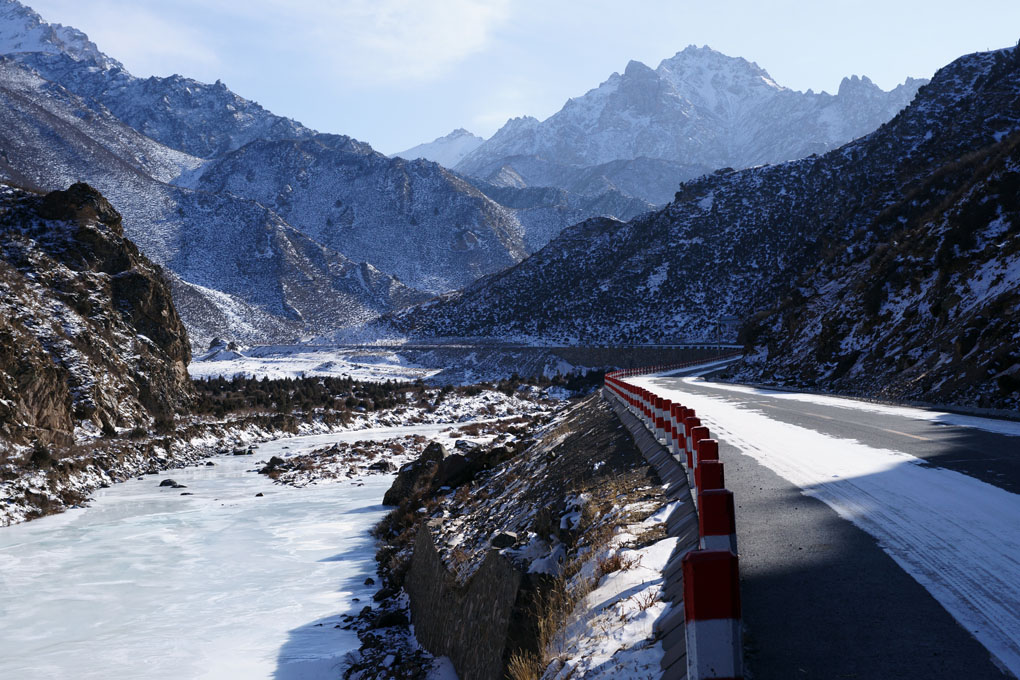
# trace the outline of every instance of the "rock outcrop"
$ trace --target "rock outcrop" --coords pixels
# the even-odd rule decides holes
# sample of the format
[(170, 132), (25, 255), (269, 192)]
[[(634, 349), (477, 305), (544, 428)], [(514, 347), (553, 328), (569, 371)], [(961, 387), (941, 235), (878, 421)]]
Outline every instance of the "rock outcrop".
[(87, 184), (76, 184), (67, 189), (42, 196), (8, 186), (0, 186), (0, 343), (0, 448), (7, 450), (33, 442), (66, 446), (90, 437), (133, 428), (169, 427), (175, 414), (186, 408), (192, 395), (186, 367), (191, 357), (187, 333), (172, 304), (170, 290), (161, 272), (124, 236), (120, 215), (101, 194)]
[(427, 446), (418, 459), (401, 466), (394, 481), (385, 494), (383, 500), (383, 505), (397, 505), (404, 499), (410, 496), (415, 487), (419, 485), (429, 486), (438, 468), (446, 458), (450, 455), (443, 445), (437, 442), (433, 442)]

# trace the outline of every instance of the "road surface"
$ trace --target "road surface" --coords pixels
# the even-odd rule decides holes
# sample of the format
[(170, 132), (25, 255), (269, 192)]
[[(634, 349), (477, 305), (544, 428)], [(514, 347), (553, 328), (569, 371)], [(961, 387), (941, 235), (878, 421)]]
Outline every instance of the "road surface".
[(719, 384), (682, 376), (646, 376), (627, 380), (694, 409), (719, 441), (727, 488), (735, 492), (749, 676), (757, 678), (999, 678), (1020, 675), (1020, 468), (1020, 423)]

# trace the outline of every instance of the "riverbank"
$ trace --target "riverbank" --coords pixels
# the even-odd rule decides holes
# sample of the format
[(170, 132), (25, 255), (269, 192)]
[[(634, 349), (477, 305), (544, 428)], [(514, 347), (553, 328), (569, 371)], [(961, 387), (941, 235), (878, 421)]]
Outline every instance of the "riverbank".
[(248, 454), (251, 446), (281, 438), (358, 431), (372, 428), (467, 422), (472, 420), (529, 416), (552, 412), (560, 402), (538, 387), (517, 385), (513, 390), (478, 387), (447, 389), (407, 386), (413, 397), (376, 411), (360, 406), (340, 411), (316, 408), (282, 414), (268, 409), (247, 408), (219, 416), (195, 414), (180, 419), (173, 431), (162, 435), (129, 432), (119, 436), (82, 438), (76, 446), (60, 450), (43, 447), (22, 450), (0, 461), (0, 528), (86, 505), (94, 492), (136, 477), (189, 466), (218, 453)]

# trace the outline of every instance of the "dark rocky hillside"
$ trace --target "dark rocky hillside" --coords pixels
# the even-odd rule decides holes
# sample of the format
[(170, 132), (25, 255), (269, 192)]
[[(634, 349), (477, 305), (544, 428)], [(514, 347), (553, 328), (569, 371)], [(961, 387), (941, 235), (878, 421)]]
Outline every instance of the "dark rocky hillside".
[[(624, 223), (598, 218), (574, 226), (520, 265), (435, 302), (399, 313), (390, 320), (396, 330), (418, 336), (485, 336), (546, 342), (656, 342), (678, 338), (701, 340), (713, 337), (715, 319), (731, 314), (746, 322), (775, 308), (794, 293), (802, 273), (811, 271), (826, 254), (849, 249), (863, 257), (886, 241), (889, 211), (902, 210), (904, 223), (926, 224), (952, 204), (936, 201), (923, 210), (913, 197), (932, 175), (959, 183), (939, 189), (947, 199), (970, 181), (951, 170), (972, 155), (1003, 140), (1020, 127), (1020, 63), (1015, 48), (966, 56), (941, 69), (909, 107), (874, 133), (821, 156), (736, 172), (725, 170), (685, 183), (665, 210)], [(995, 220), (992, 203), (987, 222)]]
[[(523, 187), (494, 185), (475, 178), (464, 177), (470, 183), (502, 206), (512, 209), (523, 227), (525, 247), (532, 253), (543, 247), (564, 229), (596, 215), (611, 215), (623, 221), (656, 209), (653, 205), (643, 200), (631, 197), (607, 185), (597, 194), (573, 193), (554, 187)], [(670, 193), (675, 189), (676, 183), (670, 180)]]
[(170, 290), (159, 269), (124, 238), (120, 214), (96, 191), (83, 183), (66, 190), (39, 195), (0, 184), (0, 377), (0, 447), (23, 446), (35, 442), (65, 446), (101, 434), (171, 422), (175, 414), (188, 406), (193, 395), (186, 367), (190, 359), (188, 336), (171, 302)]
[(754, 318), (745, 331), (745, 339), (753, 351), (740, 373), (741, 379), (810, 386), (885, 398), (1017, 409), (1020, 401), (1020, 133), (1014, 133), (1001, 141), (950, 163), (908, 189), (901, 200), (884, 211), (867, 230), (855, 236), (853, 248), (830, 248), (821, 264), (802, 274), (790, 296), (777, 308)]

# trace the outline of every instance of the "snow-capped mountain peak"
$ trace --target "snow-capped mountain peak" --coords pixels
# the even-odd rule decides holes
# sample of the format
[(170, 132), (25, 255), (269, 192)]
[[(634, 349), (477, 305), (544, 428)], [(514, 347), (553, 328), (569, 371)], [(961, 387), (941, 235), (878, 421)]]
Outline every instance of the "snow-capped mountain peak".
[(64, 54), (77, 61), (92, 61), (103, 68), (113, 68), (122, 66), (118, 62), (104, 55), (86, 34), (74, 28), (61, 25), (47, 23), (37, 12), (15, 0), (0, 0), (0, 54), (12, 54), (38, 52), (50, 54)]
[[(779, 84), (759, 64), (693, 44), (661, 62), (655, 70), (637, 60), (628, 63), (622, 74), (614, 73), (598, 87), (568, 101), (561, 110), (542, 122), (529, 118), (512, 119), (456, 166), (457, 171), (493, 182), (513, 172), (524, 185), (567, 188), (577, 184), (578, 169), (646, 160), (670, 164), (671, 185), (720, 167), (738, 168), (773, 163), (823, 152), (876, 129), (908, 104), (923, 81), (911, 79), (887, 93), (866, 78), (846, 79), (837, 96), (794, 91)], [(637, 195), (645, 200), (660, 202), (662, 191)], [(614, 178), (636, 174), (617, 167)]]
[(750, 92), (758, 90), (767, 96), (787, 89), (776, 83), (767, 71), (754, 62), (738, 57), (730, 57), (707, 46), (699, 47), (691, 45), (670, 58), (662, 60), (655, 72), (658, 77), (673, 86), (678, 95), (697, 101), (715, 102), (720, 92), (726, 92), (745, 97)]
[(393, 156), (411, 160), (421, 158), (435, 162), (446, 167), (451, 168), (458, 163), (469, 153), (482, 144), (486, 140), (462, 128), (458, 128), (450, 133), (431, 142), (421, 144), (406, 150), (393, 154)]

